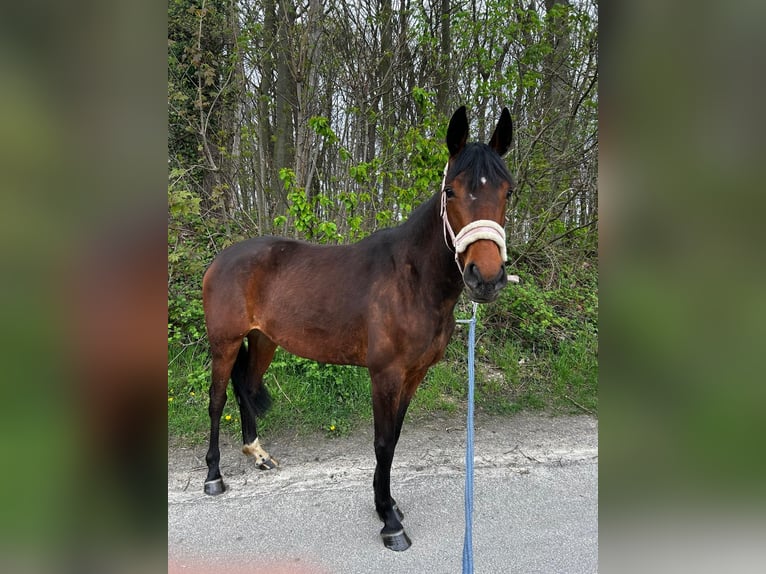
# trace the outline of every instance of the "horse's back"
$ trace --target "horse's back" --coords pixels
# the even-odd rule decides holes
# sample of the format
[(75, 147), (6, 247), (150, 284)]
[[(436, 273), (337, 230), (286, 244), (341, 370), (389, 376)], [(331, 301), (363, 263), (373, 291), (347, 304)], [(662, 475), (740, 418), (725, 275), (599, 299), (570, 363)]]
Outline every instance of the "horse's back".
[(249, 265), (268, 255), (275, 245), (307, 244), (299, 241), (277, 236), (259, 236), (238, 242), (227, 247), (216, 256), (205, 274), (213, 276), (228, 273), (235, 267), (240, 267), (244, 265)]

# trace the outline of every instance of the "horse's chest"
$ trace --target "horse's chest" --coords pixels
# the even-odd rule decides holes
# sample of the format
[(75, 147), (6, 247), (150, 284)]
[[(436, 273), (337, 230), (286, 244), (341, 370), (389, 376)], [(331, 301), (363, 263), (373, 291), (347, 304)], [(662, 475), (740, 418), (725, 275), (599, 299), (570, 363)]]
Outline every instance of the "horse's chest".
[(431, 364), (432, 364), (438, 361), (443, 357), (446, 347), (450, 340), (453, 333), (455, 324), (454, 320), (450, 320), (434, 333), (432, 347), (431, 349), (434, 354)]
[(418, 362), (426, 366), (430, 366), (441, 360), (444, 354), (446, 347), (450, 340), (454, 329), (455, 322), (451, 318), (436, 323), (423, 328), (417, 332), (412, 333), (407, 338), (412, 343), (413, 354), (417, 356)]

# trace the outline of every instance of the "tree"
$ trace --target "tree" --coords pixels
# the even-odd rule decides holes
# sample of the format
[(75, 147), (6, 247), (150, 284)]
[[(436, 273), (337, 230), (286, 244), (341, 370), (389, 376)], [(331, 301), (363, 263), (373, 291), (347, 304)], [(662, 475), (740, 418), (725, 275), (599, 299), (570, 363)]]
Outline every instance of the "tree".
[(468, 2), (392, 0), (363, 0), (352, 5), (338, 0), (170, 0), (168, 7), (168, 75), (171, 250), (178, 264), (209, 260), (216, 251), (238, 237), (277, 232), (318, 241), (349, 241), (402, 220), (414, 206), (436, 190), (446, 155), (442, 141), (447, 120), (457, 106), (468, 104), (482, 140), (486, 140), (502, 106), (511, 107), (516, 141), (508, 161), (518, 183), (508, 224), (509, 245), (518, 246), (517, 257), (529, 257), (557, 246), (593, 253), (597, 240), (597, 182), (598, 24), (595, 0), (472, 0)]

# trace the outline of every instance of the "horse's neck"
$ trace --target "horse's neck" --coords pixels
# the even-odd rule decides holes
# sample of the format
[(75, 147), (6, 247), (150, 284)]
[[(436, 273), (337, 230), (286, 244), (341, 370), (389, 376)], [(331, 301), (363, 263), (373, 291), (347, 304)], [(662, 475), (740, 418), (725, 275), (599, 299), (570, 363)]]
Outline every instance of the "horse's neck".
[(407, 247), (408, 259), (417, 265), (423, 271), (418, 275), (429, 283), (422, 288), (455, 303), (463, 289), (463, 281), (455, 260), (455, 253), (447, 244), (445, 240), (443, 224), (439, 208), (439, 198), (438, 194), (429, 200), (412, 214), (408, 223), (411, 227)]

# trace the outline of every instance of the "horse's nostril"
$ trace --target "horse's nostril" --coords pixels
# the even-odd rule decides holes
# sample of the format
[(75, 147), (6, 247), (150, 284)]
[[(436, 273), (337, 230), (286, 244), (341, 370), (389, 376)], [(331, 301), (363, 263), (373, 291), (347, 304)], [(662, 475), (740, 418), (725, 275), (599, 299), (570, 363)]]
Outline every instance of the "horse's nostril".
[(477, 287), (482, 281), (480, 273), (476, 264), (472, 262), (467, 265), (464, 271), (464, 275), (463, 276), (464, 282), (468, 287), (473, 288)]
[(476, 263), (470, 263), (465, 266), (463, 277), (464, 284), (472, 293), (472, 298), (479, 297), (488, 301), (494, 299), (499, 292), (504, 288), (508, 281), (505, 266), (501, 265), (497, 274), (493, 278), (485, 279)]
[(498, 275), (494, 278), (494, 283), (501, 287), (506, 284), (508, 280), (506, 272), (506, 268), (504, 264), (502, 264), (499, 271)]

